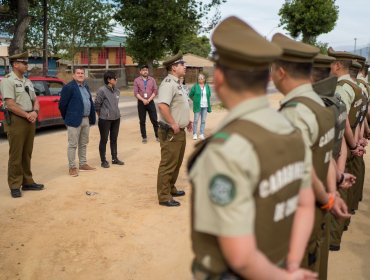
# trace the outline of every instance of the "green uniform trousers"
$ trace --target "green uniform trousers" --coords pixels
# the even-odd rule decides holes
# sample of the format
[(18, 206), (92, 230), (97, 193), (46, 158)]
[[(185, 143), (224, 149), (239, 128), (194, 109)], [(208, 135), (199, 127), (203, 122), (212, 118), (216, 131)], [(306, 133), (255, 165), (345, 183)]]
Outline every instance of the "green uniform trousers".
[(161, 159), (158, 170), (157, 185), (157, 191), (159, 202), (163, 202), (168, 201), (173, 199), (171, 193), (176, 193), (177, 191), (175, 185), (184, 156), (186, 144), (186, 135), (184, 129), (181, 129), (179, 133), (175, 134), (170, 129), (167, 133), (163, 128), (159, 128), (158, 132), (160, 141), (161, 153)]
[[(301, 267), (317, 272), (320, 280), (326, 279), (327, 275), (328, 250), (328, 227), (327, 220), (328, 212), (321, 210), (317, 205), (315, 208), (315, 218), (314, 225), (304, 256)], [(326, 273), (322, 273), (323, 270)], [(323, 274), (323, 276), (320, 275)]]
[(5, 124), (4, 128), (7, 133), (7, 136), (9, 144), (8, 178), (8, 184), (10, 189), (18, 189), (24, 184), (30, 184), (34, 183), (31, 170), (31, 159), (32, 155), (35, 132), (35, 123), (31, 123), (26, 119), (18, 116), (12, 113), (11, 118), (11, 125)]
[(363, 189), (365, 176), (365, 163), (363, 157), (357, 157), (359, 158), (355, 161), (358, 161), (358, 170), (359, 168), (358, 176), (356, 180), (356, 185), (358, 182), (357, 189), (356, 187), (353, 191), (353, 201), (351, 210), (352, 209), (357, 210), (359, 205), (359, 203), (362, 198)]
[[(330, 237), (330, 245), (339, 246), (340, 246), (342, 234), (343, 234), (343, 230), (345, 225), (349, 225), (350, 221), (350, 219), (343, 220), (341, 219), (337, 219), (333, 216), (331, 220)], [(346, 163), (346, 172), (347, 172), (356, 176), (355, 174), (354, 167), (355, 155), (354, 157), (348, 149), (348, 155)], [(341, 189), (343, 188), (338, 188), (338, 192), (339, 192), (341, 197), (347, 205), (348, 206), (348, 210), (350, 210), (350, 206), (349, 204), (351, 196), (349, 193), (351, 188), (347, 190)]]

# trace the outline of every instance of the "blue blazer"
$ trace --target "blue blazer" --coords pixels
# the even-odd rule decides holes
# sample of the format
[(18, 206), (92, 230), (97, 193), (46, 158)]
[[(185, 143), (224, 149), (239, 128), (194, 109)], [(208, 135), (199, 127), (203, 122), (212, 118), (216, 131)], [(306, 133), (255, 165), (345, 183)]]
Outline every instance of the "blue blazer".
[[(83, 117), (83, 113), (84, 109), (83, 102), (80, 90), (78, 85), (76, 81), (73, 80), (67, 84), (62, 88), (60, 101), (59, 102), (59, 109), (61, 113), (62, 117), (64, 121), (67, 126), (75, 127), (79, 127), (81, 125)], [(90, 97), (90, 102), (91, 106), (90, 110), (89, 121), (90, 125), (95, 124), (96, 120), (95, 110), (94, 105), (90, 91), (87, 85), (84, 85), (89, 93)]]

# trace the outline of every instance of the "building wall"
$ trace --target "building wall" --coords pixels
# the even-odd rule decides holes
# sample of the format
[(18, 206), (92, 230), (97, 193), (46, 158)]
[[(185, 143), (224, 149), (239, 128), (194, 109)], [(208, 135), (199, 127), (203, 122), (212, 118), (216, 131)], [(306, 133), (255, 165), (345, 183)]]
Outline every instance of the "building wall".
[[(117, 53), (120, 49), (116, 47), (112, 47), (110, 48), (90, 48), (90, 64), (94, 65), (98, 65), (105, 66), (106, 64), (106, 58), (108, 58), (108, 61), (109, 65), (119, 65), (119, 61)], [(88, 64), (87, 55), (87, 50), (83, 50), (75, 54), (74, 61), (76, 65), (86, 65)], [(126, 52), (124, 46), (122, 49), (122, 64), (124, 65), (126, 62)]]

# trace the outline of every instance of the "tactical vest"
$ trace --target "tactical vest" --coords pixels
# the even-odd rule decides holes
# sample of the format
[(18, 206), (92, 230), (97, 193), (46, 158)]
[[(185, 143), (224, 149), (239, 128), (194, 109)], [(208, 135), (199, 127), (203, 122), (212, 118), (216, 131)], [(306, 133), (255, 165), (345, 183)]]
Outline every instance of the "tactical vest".
[(308, 107), (314, 114), (318, 123), (319, 130), (317, 139), (311, 148), (312, 154), (313, 165), (315, 169), (316, 173), (318, 177), (325, 186), (326, 184), (327, 174), (334, 144), (335, 130), (334, 128), (335, 124), (334, 116), (332, 110), (329, 108), (324, 107), (310, 98), (301, 96), (292, 99), (281, 107), (280, 110), (282, 110), (286, 107), (295, 106), (299, 103), (301, 103)]
[(364, 81), (360, 79), (357, 79), (357, 82), (363, 84), (366, 89), (367, 93), (366, 95), (366, 92), (362, 92), (363, 100), (362, 113), (363, 117), (361, 121), (361, 123), (365, 120), (368, 112), (368, 110), (370, 99), (369, 97), (370, 93), (370, 86)]
[(344, 135), (346, 124), (346, 120), (347, 116), (346, 107), (344, 103), (339, 96), (335, 94), (335, 91), (337, 82), (337, 78), (333, 76), (322, 80), (317, 82), (312, 85), (315, 92), (319, 94), (325, 105), (333, 111), (335, 120), (335, 134), (333, 150), (333, 156), (336, 161), (340, 154), (342, 143), (342, 139)]
[[(260, 163), (260, 177), (254, 192), (256, 214), (255, 219), (255, 235), (258, 247), (272, 263), (278, 264), (285, 260), (288, 252), (292, 223), (298, 200), (298, 196), (305, 167), (304, 166), (304, 143), (300, 132), (296, 130), (289, 134), (281, 135), (270, 131), (252, 122), (244, 120), (235, 120), (222, 129), (219, 133), (226, 135), (237, 134), (246, 139), (252, 144)], [(216, 236), (194, 230), (194, 207), (192, 213), (192, 234), (193, 248), (196, 257), (194, 263), (196, 267), (208, 272), (209, 279), (218, 279), (216, 276), (228, 269), (219, 247)], [(222, 143), (227, 140), (215, 137), (211, 137), (197, 145), (187, 164), (189, 173), (197, 159), (208, 143)], [(210, 260), (211, 272), (200, 265), (200, 260), (207, 256)], [(194, 191), (191, 198), (194, 206)]]
[(363, 99), (362, 94), (362, 90), (354, 83), (348, 80), (340, 80), (342, 81), (338, 81), (338, 85), (342, 86), (345, 84), (347, 84), (351, 86), (355, 94), (355, 96), (354, 100), (351, 105), (350, 111), (348, 112), (348, 116), (351, 128), (354, 130), (360, 122), (362, 118), (361, 113), (362, 109), (363, 111), (362, 105)]

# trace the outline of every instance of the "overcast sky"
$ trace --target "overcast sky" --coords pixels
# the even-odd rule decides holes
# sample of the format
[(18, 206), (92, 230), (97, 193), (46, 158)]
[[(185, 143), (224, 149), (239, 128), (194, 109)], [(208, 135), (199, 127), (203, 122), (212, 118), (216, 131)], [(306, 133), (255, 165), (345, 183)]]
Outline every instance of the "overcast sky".
[[(370, 33), (368, 29), (370, 25), (370, 0), (337, 0), (335, 4), (339, 6), (339, 16), (335, 29), (329, 33), (319, 36), (318, 40), (322, 42), (326, 42), (335, 48), (354, 48), (354, 38), (357, 38), (357, 49), (363, 47), (370, 45)], [(285, 0), (226, 0), (228, 1), (220, 7), (222, 18), (233, 15), (238, 16), (249, 24), (261, 34), (269, 39), (277, 32), (286, 34), (288, 32), (278, 27), (280, 19), (278, 12)]]

